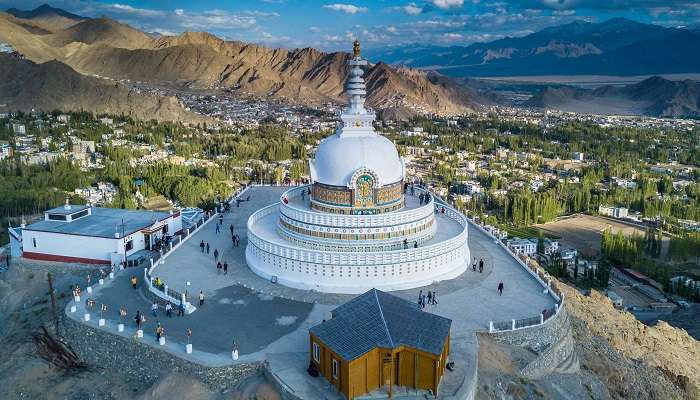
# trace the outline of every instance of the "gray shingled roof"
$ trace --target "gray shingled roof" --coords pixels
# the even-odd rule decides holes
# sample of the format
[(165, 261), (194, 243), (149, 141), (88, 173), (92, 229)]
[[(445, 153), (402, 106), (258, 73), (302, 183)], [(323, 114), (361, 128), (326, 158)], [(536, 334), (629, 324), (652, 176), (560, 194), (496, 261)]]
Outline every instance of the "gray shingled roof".
[(332, 319), (311, 328), (310, 332), (345, 360), (350, 361), (377, 347), (392, 349), (402, 345), (421, 350), (437, 356), (441, 355), (451, 324), (451, 320), (428, 312), (423, 312), (417, 304), (376, 289), (371, 290), (334, 309)]

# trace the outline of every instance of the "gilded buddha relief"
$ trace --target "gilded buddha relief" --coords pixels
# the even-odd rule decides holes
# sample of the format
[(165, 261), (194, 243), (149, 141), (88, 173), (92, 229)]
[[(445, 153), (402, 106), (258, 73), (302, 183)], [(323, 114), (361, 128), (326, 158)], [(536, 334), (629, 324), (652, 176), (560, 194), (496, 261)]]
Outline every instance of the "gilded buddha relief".
[(355, 182), (355, 199), (354, 206), (363, 208), (374, 207), (374, 179), (371, 175), (367, 174), (363, 174), (358, 176)]

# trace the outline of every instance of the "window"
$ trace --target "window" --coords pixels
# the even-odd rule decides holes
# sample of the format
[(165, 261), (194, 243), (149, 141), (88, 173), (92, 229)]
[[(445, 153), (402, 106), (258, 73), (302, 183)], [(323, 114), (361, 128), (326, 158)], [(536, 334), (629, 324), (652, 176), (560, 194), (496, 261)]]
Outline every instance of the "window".
[(128, 251), (132, 250), (133, 248), (133, 240), (129, 240), (125, 245), (125, 250)]
[(32, 238), (33, 246), (35, 249), (37, 246), (36, 238)]
[(90, 212), (86, 209), (76, 213), (72, 214), (71, 216), (71, 220), (75, 220), (85, 216), (89, 214), (87, 213)]
[(62, 221), (66, 221), (66, 215), (60, 214), (48, 214), (48, 218), (49, 220)]
[(339, 368), (338, 361), (334, 359), (332, 361), (332, 373), (333, 377), (337, 379), (338, 377), (338, 370)]
[(320, 363), (320, 350), (318, 344), (314, 342), (313, 345), (313, 358), (315, 362)]

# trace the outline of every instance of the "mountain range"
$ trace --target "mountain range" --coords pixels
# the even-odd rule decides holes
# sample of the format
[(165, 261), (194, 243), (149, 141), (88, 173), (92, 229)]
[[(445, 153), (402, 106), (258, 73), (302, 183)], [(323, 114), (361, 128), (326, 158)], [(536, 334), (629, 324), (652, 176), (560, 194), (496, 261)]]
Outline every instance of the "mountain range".
[[(301, 101), (310, 104), (345, 101), (343, 91), (348, 69), (346, 64), (349, 54), (341, 52), (327, 53), (310, 48), (289, 49), (273, 48), (235, 41), (225, 41), (205, 32), (186, 32), (180, 35), (154, 37), (125, 24), (106, 18), (89, 19), (69, 18), (74, 22), (66, 27), (43, 25), (44, 33), (27, 28), (35, 23), (35, 18), (46, 19), (46, 14), (35, 11), (24, 13), (13, 10), (12, 14), (0, 12), (0, 42), (6, 42), (29, 60), (39, 63), (55, 60), (65, 64), (82, 74), (144, 82), (181, 89), (194, 90), (214, 90), (222, 88), (232, 88), (241, 95), (280, 99), (292, 102)], [(365, 73), (368, 89), (368, 105), (381, 110), (392, 110), (400, 114), (425, 113), (462, 113), (492, 102), (492, 96), (483, 96), (455, 81), (434, 72), (401, 67), (393, 67), (381, 62), (369, 66)]]
[(684, 28), (670, 28), (652, 24), (646, 24), (622, 18), (615, 18), (601, 23), (578, 21), (563, 25), (551, 27), (522, 37), (510, 37), (486, 43), (477, 43), (467, 46), (438, 47), (434, 46), (412, 46), (393, 49), (376, 49), (370, 55), (370, 59), (382, 59), (386, 63), (433, 69), (447, 75), (459, 77), (532, 76), (555, 75), (609, 75), (626, 76), (700, 72), (700, 31), (694, 27)]
[(672, 81), (657, 76), (648, 78), (638, 83), (624, 86), (616, 86), (606, 85), (592, 90), (566, 86), (555, 87), (549, 86), (544, 88), (526, 102), (524, 106), (535, 108), (552, 109), (583, 113), (638, 115), (670, 117), (682, 116), (696, 118), (700, 118), (700, 82), (690, 80)]
[[(80, 107), (98, 112), (117, 111), (136, 115), (150, 109), (158, 119), (177, 119), (191, 116), (172, 99), (161, 101), (155, 96), (147, 96), (118, 82), (126, 80), (182, 90), (209, 93), (228, 88), (240, 96), (275, 99), (313, 105), (345, 102), (343, 90), (348, 74), (348, 52), (327, 53), (310, 48), (283, 49), (236, 41), (227, 41), (205, 32), (185, 32), (176, 36), (152, 35), (108, 18), (85, 18), (47, 5), (30, 11), (12, 9), (0, 14), (0, 43), (6, 43), (26, 58), (28, 63), (11, 63), (0, 71), (5, 82), (0, 93), (0, 103), (29, 107), (73, 108)], [(493, 83), (460, 75), (531, 75), (563, 73), (567, 75), (617, 72), (621, 75), (636, 73), (700, 72), (700, 30), (668, 28), (621, 19), (615, 19), (601, 23), (576, 22), (546, 29), (521, 38), (510, 38), (463, 47), (439, 48), (406, 48), (369, 54), (379, 61), (366, 67), (368, 103), (387, 117), (404, 118), (417, 113), (458, 114), (497, 104), (507, 104)], [(572, 87), (545, 87), (524, 104), (528, 107), (561, 109), (602, 114), (620, 113), (662, 116), (698, 116), (697, 82), (654, 79), (629, 87), (604, 87), (593, 91)], [(46, 85), (40, 90), (30, 82), (16, 82), (24, 67), (43, 77)], [(136, 100), (138, 109), (115, 101), (116, 92)], [(56, 91), (72, 94), (62, 103)], [(69, 75), (69, 82), (80, 82), (69, 86), (58, 81)], [(77, 101), (81, 93), (91, 100), (88, 104)], [(22, 83), (31, 99), (22, 99)], [(98, 90), (90, 91), (90, 85), (97, 85)]]

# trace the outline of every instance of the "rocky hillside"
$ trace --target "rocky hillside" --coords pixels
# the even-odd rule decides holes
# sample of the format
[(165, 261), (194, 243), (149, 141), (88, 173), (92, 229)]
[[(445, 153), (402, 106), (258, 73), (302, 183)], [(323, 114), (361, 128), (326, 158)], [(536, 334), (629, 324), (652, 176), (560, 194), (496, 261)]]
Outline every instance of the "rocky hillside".
[(39, 65), (27, 60), (22, 60), (0, 54), (0, 104), (4, 104), (7, 110), (29, 110), (33, 109), (49, 111), (56, 109), (71, 110), (83, 110), (98, 113), (123, 114), (142, 119), (150, 119), (197, 122), (201, 118), (184, 110), (173, 97), (162, 97), (147, 95), (111, 82), (79, 74), (68, 66), (58, 61), (50, 61)]
[(47, 32), (53, 32), (68, 28), (86, 19), (85, 17), (73, 14), (61, 9), (52, 7), (46, 4), (44, 4), (32, 10), (21, 10), (14, 8), (9, 8), (6, 12), (21, 20), (28, 21), (33, 25), (39, 27)]
[(652, 77), (635, 84), (619, 87), (606, 85), (594, 90), (590, 90), (564, 86), (556, 87), (546, 87), (524, 104), (530, 107), (556, 109), (575, 112), (584, 112), (602, 114), (640, 114), (652, 116), (673, 117), (700, 117), (700, 83), (691, 80), (673, 81), (658, 77)]
[[(688, 399), (700, 399), (700, 343), (689, 335), (685, 330), (672, 327), (663, 321), (654, 326), (650, 327), (641, 323), (630, 313), (616, 309), (608, 298), (597, 291), (593, 291), (590, 296), (585, 296), (566, 285), (560, 285), (567, 298), (567, 309), (572, 316), (583, 322), (590, 335), (603, 341), (624, 358), (640, 363), (649, 368), (659, 371), (684, 392)], [(628, 378), (624, 376), (620, 376), (621, 381)]]
[[(258, 45), (232, 41), (225, 41), (207, 33), (189, 32), (176, 36), (153, 38), (129, 26), (104, 18), (86, 20), (54, 33), (40, 35), (21, 26), (16, 18), (0, 18), (0, 40), (6, 41), (31, 60), (39, 62), (55, 59), (65, 63), (81, 73), (149, 82), (181, 88), (200, 89), (233, 88), (242, 94), (319, 104), (331, 101), (343, 101), (343, 88), (347, 73), (347, 53), (324, 53), (311, 48), (295, 49), (273, 49)], [(369, 66), (366, 74), (370, 88), (368, 103), (378, 109), (402, 107), (412, 112), (449, 114), (469, 111), (488, 101), (472, 90), (446, 77), (406, 68), (395, 68), (381, 63)]]

